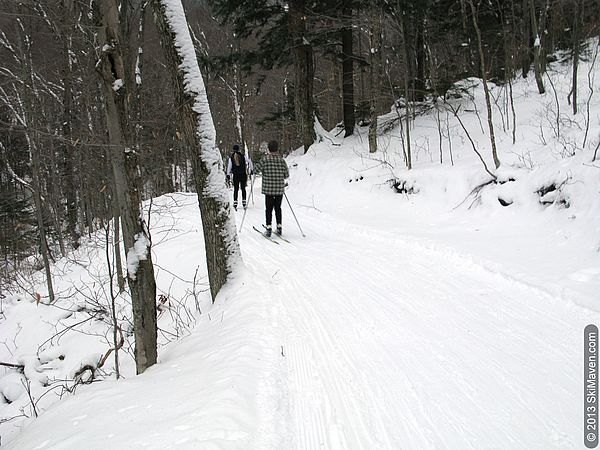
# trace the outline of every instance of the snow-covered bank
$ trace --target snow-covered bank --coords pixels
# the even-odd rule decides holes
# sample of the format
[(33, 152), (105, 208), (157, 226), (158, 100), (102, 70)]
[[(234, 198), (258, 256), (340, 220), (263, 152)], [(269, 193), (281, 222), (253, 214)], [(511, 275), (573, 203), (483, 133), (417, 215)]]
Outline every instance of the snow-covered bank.
[[(285, 210), (286, 234), (292, 243), (271, 244), (248, 227), (262, 220), (262, 199), (257, 198), (257, 204), (248, 211), (247, 225), (240, 235), (247, 270), (230, 286), (210, 313), (202, 315), (192, 335), (161, 350), (160, 363), (138, 378), (87, 387), (72, 398), (57, 404), (28, 426), (7, 448), (177, 448), (296, 449), (329, 448), (578, 448), (581, 418), (581, 334), (584, 326), (599, 319), (596, 313), (570, 304), (528, 284), (495, 272), (448, 248), (427, 247), (399, 232), (395, 226), (386, 229), (352, 223), (315, 210), (298, 214), (308, 238), (302, 238)], [(192, 205), (180, 214), (196, 215)]]
[[(61, 259), (52, 267), (57, 301), (51, 305), (46, 304), (43, 273), (23, 275), (15, 284), (14, 292), (5, 292), (1, 303), (0, 350), (0, 361), (24, 366), (24, 374), (15, 369), (3, 368), (0, 380), (0, 413), (3, 420), (0, 427), (3, 445), (19, 430), (25, 416), (33, 418), (37, 412), (42, 412), (71, 390), (86, 390), (79, 382), (91, 380), (92, 374), (96, 381), (114, 377), (114, 359), (111, 353), (102, 367), (93, 371), (85, 369), (86, 364), (95, 367), (113, 345), (105, 231), (100, 231), (85, 241), (80, 249)], [(196, 196), (191, 194), (177, 194), (172, 196), (167, 195), (146, 204), (146, 209), (150, 214), (150, 225), (153, 242), (153, 258), (157, 258), (156, 270), (159, 313), (159, 341), (164, 345), (190, 333), (198, 318), (197, 309), (205, 312), (210, 310), (210, 296), (207, 291), (206, 272), (203, 260), (203, 240), (199, 224), (199, 215)], [(126, 378), (134, 376), (131, 312), (128, 293), (116, 297), (116, 315), (126, 340), (120, 355), (120, 372)], [(109, 229), (109, 257), (112, 261), (112, 236)], [(117, 294), (116, 277), (113, 273), (115, 294)], [(39, 305), (35, 293), (41, 293)], [(32, 401), (27, 393), (28, 385)]]
[(261, 319), (262, 299), (254, 284), (246, 285), (243, 275), (233, 293), (229, 288), (222, 294), (220, 306), (201, 316), (194, 333), (160, 351), (160, 363), (148, 370), (144, 375), (119, 381), (108, 381), (80, 389), (77, 395), (59, 402), (33, 422), (7, 448), (31, 449), (35, 448), (64, 449), (88, 448), (92, 449), (121, 448), (188, 448), (217, 449), (244, 448), (257, 433), (256, 390), (262, 375), (263, 351), (265, 344), (265, 319)]
[[(206, 288), (199, 215), (195, 195), (175, 194), (153, 200), (150, 224), (161, 304), (159, 363), (137, 378), (129, 355), (122, 354), (124, 380), (112, 381), (111, 359), (97, 375), (106, 381), (78, 387), (75, 396), (58, 389), (42, 396), (49, 386), (64, 386), (86, 362), (95, 361), (110, 348), (110, 324), (102, 312), (107, 306), (105, 256), (101, 232), (76, 254), (54, 266), (61, 294), (56, 308), (34, 302), (34, 293), (43, 289), (42, 277), (2, 304), (0, 360), (23, 364), (40, 418), (0, 423), (0, 433), (10, 449), (142, 448), (221, 449), (580, 448), (583, 437), (582, 384), (583, 328), (600, 320), (600, 168), (590, 160), (594, 145), (598, 142), (600, 102), (593, 98), (589, 143), (572, 157), (560, 153), (572, 143), (582, 143), (584, 127), (563, 117), (561, 133), (552, 138), (552, 123), (543, 116), (554, 95), (537, 96), (533, 80), (514, 83), (518, 143), (512, 145), (511, 130), (502, 131), (502, 118), (497, 116), (501, 183), (490, 184), (471, 195), (473, 189), (489, 179), (456, 120), (449, 114), (442, 139), (444, 164), (439, 163), (436, 110), (416, 119), (412, 133), (415, 169), (403, 170), (399, 127), (380, 136), (380, 152), (369, 156), (365, 128), (343, 142), (332, 135), (305, 154), (288, 157), (292, 176), (288, 196), (307, 236), (303, 239), (288, 208), (284, 206), (284, 231), (291, 243), (272, 244), (251, 229), (264, 221), (259, 183), (239, 237), (245, 265), (212, 307)], [(18, 371), (6, 368), (0, 380), (1, 393), (13, 403), (0, 405), (1, 418), (32, 413), (31, 402)], [(489, 144), (475, 111), (461, 116), (474, 141), (489, 160)], [(473, 110), (484, 111), (480, 87), (471, 79), (475, 102), (460, 99)], [(562, 101), (568, 92), (567, 72), (553, 74)], [(119, 318), (127, 324), (126, 296), (119, 301)], [(392, 184), (400, 180), (413, 193), (397, 193)], [(99, 311), (89, 307), (91, 298), (98, 301)], [(448, 159), (451, 140), (454, 164)], [(239, 227), (243, 211), (236, 212)]]
[[(343, 155), (344, 148), (328, 148), (326, 152), (297, 159), (294, 199), (305, 214), (327, 214), (337, 218), (371, 227), (374, 232), (392, 229), (404, 237), (427, 247), (450, 249), (494, 270), (535, 285), (567, 301), (599, 311), (598, 293), (600, 288), (600, 169), (589, 164), (589, 154), (549, 163), (532, 172), (521, 172), (516, 181), (484, 187), (477, 197), (468, 193), (484, 179), (478, 164), (465, 164), (449, 170), (439, 167), (416, 169), (409, 173), (396, 169), (391, 171), (362, 153), (362, 158)], [(569, 181), (559, 189), (569, 201), (569, 209), (560, 204), (541, 204), (537, 190), (560, 179)], [(411, 179), (420, 191), (416, 194), (395, 193), (388, 180)], [(313, 190), (302, 189), (308, 178), (314, 178), (318, 188)], [(502, 206), (498, 198), (511, 198), (510, 206)], [(336, 166), (348, 164), (343, 170)]]
[[(493, 170), (482, 86), (476, 78), (464, 81), (468, 95), (449, 101), (453, 107), (462, 106), (461, 118), (471, 138), (497, 177), (497, 182), (475, 189), (491, 179), (471, 147), (470, 141), (448, 106), (440, 103), (415, 120), (411, 135), (414, 170), (408, 171), (404, 168), (403, 130), (397, 126), (379, 138), (379, 152), (368, 154), (367, 128), (358, 128), (355, 136), (342, 140), (330, 135), (305, 155), (288, 158), (296, 166), (292, 181), (296, 201), (306, 213), (324, 212), (345, 220), (379, 229), (392, 229), (424, 245), (458, 252), (491, 269), (535, 285), (566, 301), (599, 311), (600, 271), (600, 161), (592, 162), (594, 151), (600, 139), (600, 96), (592, 96), (589, 109), (582, 106), (574, 116), (567, 101), (571, 78), (569, 67), (555, 64), (550, 71), (559, 104), (558, 113), (553, 90), (540, 97), (533, 79), (517, 80), (513, 86), (517, 141), (512, 144), (512, 116), (509, 112), (508, 86), (493, 86), (491, 92), (496, 101), (494, 109), (497, 147), (502, 165), (497, 171)], [(588, 80), (589, 63), (582, 63), (579, 84), (581, 98), (589, 98)], [(595, 76), (597, 70), (592, 73), (595, 93), (600, 89), (600, 77)], [(396, 112), (380, 117), (381, 124), (394, 120)]]

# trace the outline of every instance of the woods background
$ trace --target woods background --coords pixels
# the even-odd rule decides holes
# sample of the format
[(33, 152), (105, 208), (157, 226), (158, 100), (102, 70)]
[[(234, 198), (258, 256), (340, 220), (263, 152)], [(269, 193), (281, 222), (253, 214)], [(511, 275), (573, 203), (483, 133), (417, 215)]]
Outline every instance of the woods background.
[[(276, 138), (288, 152), (319, 139), (312, 125), (314, 114), (325, 130), (336, 129), (335, 134), (352, 135), (355, 125), (371, 125), (371, 138), (377, 131), (376, 116), (396, 110), (398, 121), (384, 126), (396, 126), (405, 119), (410, 131), (410, 118), (419, 113), (419, 107), (462, 94), (453, 83), (473, 75), (498, 84), (509, 84), (514, 77), (536, 76), (540, 93), (545, 90), (543, 74), (558, 50), (566, 50), (575, 68), (584, 54), (583, 42), (599, 33), (600, 2), (591, 0), (468, 0), (332, 1), (250, 2), (227, 0), (183, 1), (206, 85), (220, 149), (225, 157), (234, 143), (243, 143), (255, 159), (263, 142)], [(115, 215), (114, 185), (101, 81), (98, 72), (100, 53), (94, 3), (73, 0), (25, 1), (1, 0), (0, 5), (0, 284), (8, 281), (17, 269), (42, 267), (79, 244), (80, 238), (94, 231)], [(124, 61), (135, 75), (126, 80), (134, 147), (138, 157), (141, 197), (146, 199), (169, 192), (194, 190), (190, 157), (184, 148), (167, 67), (147, 2), (139, 0), (120, 1), (120, 21)], [(571, 94), (572, 108), (577, 109), (577, 87), (575, 81)]]

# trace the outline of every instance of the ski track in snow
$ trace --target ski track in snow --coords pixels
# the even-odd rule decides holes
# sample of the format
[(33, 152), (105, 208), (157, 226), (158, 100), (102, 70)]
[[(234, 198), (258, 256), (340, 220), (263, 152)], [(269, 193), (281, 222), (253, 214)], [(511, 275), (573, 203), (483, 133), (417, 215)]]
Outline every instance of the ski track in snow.
[[(397, 224), (384, 221), (381, 205), (375, 205), (373, 218), (381, 218), (379, 226), (366, 225), (354, 216), (349, 218), (303, 209), (297, 212), (308, 238), (302, 238), (288, 208), (284, 206), (284, 232), (290, 243), (271, 244), (251, 229), (263, 221), (262, 195), (247, 212), (244, 228), (239, 235), (246, 268), (227, 285), (211, 312), (201, 315), (196, 332), (160, 351), (160, 362), (141, 377), (87, 387), (74, 397), (58, 402), (22, 431), (7, 449), (140, 448), (288, 450), (421, 449), (562, 449), (582, 447), (583, 328), (589, 323), (599, 323), (598, 313), (577, 305), (577, 300), (556, 296), (520, 271), (518, 277), (492, 259), (481, 262), (462, 247), (407, 235)], [(176, 261), (172, 270), (198, 257), (188, 255), (190, 240), (201, 235), (197, 227), (197, 205), (192, 200), (172, 214), (178, 236), (161, 236), (163, 259)], [(243, 212), (236, 212), (238, 224)]]
[(270, 394), (285, 397), (290, 442), (286, 448), (305, 449), (491, 448), (579, 448), (581, 430), (581, 342), (584, 325), (598, 319), (595, 313), (553, 297), (542, 288), (493, 271), (456, 252), (412, 242), (397, 233), (363, 227), (330, 217), (302, 215), (302, 224), (308, 238), (302, 239), (288, 210), (284, 210), (284, 229), (292, 244), (271, 245), (249, 228), (261, 222), (263, 212), (259, 204), (248, 210), (245, 228), (240, 235), (246, 265), (272, 279), (267, 289), (274, 327), (269, 331), (278, 338), (284, 357), (282, 392)]

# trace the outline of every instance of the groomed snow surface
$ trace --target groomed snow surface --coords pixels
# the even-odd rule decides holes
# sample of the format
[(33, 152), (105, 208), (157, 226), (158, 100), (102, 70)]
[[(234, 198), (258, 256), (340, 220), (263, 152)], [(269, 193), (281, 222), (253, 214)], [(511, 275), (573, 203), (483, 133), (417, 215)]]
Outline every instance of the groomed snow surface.
[[(55, 305), (37, 304), (30, 292), (45, 292), (41, 274), (28, 280), (32, 287), (6, 297), (2, 302), (0, 361), (24, 364), (39, 418), (17, 418), (0, 424), (2, 443), (9, 449), (516, 449), (583, 448), (583, 328), (589, 323), (600, 323), (600, 164), (590, 162), (600, 134), (598, 95), (592, 99), (587, 147), (568, 157), (569, 149), (582, 146), (586, 108), (572, 121), (560, 120), (560, 131), (552, 130), (557, 118), (549, 116), (555, 95), (538, 96), (532, 79), (514, 84), (517, 119), (516, 145), (512, 145), (512, 129), (502, 130), (511, 119), (494, 108), (501, 168), (498, 182), (468, 195), (488, 178), (456, 118), (434, 109), (416, 120), (412, 133), (415, 169), (403, 170), (399, 127), (380, 135), (378, 154), (368, 155), (366, 127), (344, 140), (321, 129), (324, 140), (305, 155), (288, 156), (291, 173), (288, 195), (307, 238), (302, 238), (284, 199), (284, 233), (290, 242), (271, 243), (251, 229), (263, 223), (263, 201), (258, 180), (239, 238), (244, 262), (212, 306), (207, 288), (199, 213), (195, 194), (173, 194), (152, 200), (150, 227), (158, 288), (161, 295), (159, 364), (134, 377), (130, 336), (121, 354), (123, 379), (115, 381), (112, 356), (96, 375), (101, 382), (77, 386), (75, 395), (62, 390), (84, 364), (97, 362), (112, 344), (109, 320), (90, 306), (90, 297), (106, 308), (108, 298), (103, 233), (93, 236), (85, 246), (53, 267), (60, 298)], [(463, 122), (492, 168), (485, 125), (485, 110), (480, 82), (468, 79), (465, 84), (476, 100), (452, 99), (453, 105), (463, 104)], [(4, 367), (0, 390), (8, 403), (0, 404), (0, 418), (33, 413), (20, 372)], [(557, 65), (552, 73), (561, 103), (561, 117), (571, 118), (566, 99), (569, 88), (569, 70)], [(127, 336), (129, 312), (126, 294), (118, 298), (118, 315)], [(581, 99), (587, 99), (587, 66), (581, 66)], [(443, 165), (439, 163), (438, 119), (442, 124)], [(403, 185), (415, 193), (397, 193), (392, 184)], [(503, 86), (491, 90), (502, 106)], [(243, 210), (235, 216), (239, 229)], [(450, 140), (455, 164), (450, 165)], [(392, 121), (395, 112), (380, 118)]]

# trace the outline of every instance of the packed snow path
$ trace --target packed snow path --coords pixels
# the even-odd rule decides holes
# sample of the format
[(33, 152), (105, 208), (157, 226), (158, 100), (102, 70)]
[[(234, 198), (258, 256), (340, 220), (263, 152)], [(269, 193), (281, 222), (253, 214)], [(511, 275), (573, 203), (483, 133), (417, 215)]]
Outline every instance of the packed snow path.
[(252, 271), (266, 275), (272, 330), (280, 341), (282, 365), (272, 357), (272, 364), (283, 372), (280, 399), (272, 403), (286, 406), (287, 421), (272, 422), (273, 411), (264, 411), (274, 425), (271, 432), (283, 440), (275, 448), (313, 449), (484, 448), (579, 448), (582, 437), (582, 335), (584, 326), (595, 317), (592, 313), (554, 298), (540, 289), (486, 269), (456, 254), (413, 243), (397, 231), (365, 228), (313, 212), (301, 216), (306, 238), (301, 237), (288, 208), (284, 208), (285, 234), (293, 243), (272, 245), (250, 228), (264, 219), (259, 203), (247, 212), (245, 228), (240, 235), (244, 259)]
[[(516, 449), (583, 448), (583, 328), (589, 323), (599, 323), (599, 313), (577, 306), (568, 296), (555, 297), (555, 289), (538, 283), (540, 268), (527, 260), (541, 261), (537, 244), (512, 246), (492, 227), (491, 232), (507, 245), (503, 252), (489, 253), (495, 242), (481, 248), (489, 230), (470, 221), (465, 230), (480, 229), (477, 245), (490, 259), (468, 253), (455, 229), (445, 229), (438, 240), (415, 236), (405, 211), (398, 211), (396, 197), (392, 194), (361, 203), (361, 209), (336, 208), (317, 197), (321, 211), (293, 203), (307, 237), (302, 239), (288, 208), (284, 205), (284, 230), (291, 243), (272, 244), (251, 229), (264, 221), (262, 195), (249, 210), (239, 237), (246, 268), (223, 289), (215, 306), (204, 309), (192, 334), (159, 349), (159, 363), (140, 376), (79, 387), (77, 394), (58, 401), (25, 427), (6, 447), (11, 450), (50, 449), (202, 449), (229, 450)], [(176, 194), (156, 200), (153, 238), (156, 261), (160, 261), (159, 285), (180, 296), (186, 285), (177, 287), (170, 273), (191, 280), (204, 256), (197, 201), (193, 194)], [(522, 262), (516, 270), (500, 258), (517, 249)], [(534, 233), (553, 240), (556, 224), (542, 231), (538, 223)], [(419, 216), (416, 221), (426, 232), (433, 225)], [(541, 254), (545, 257), (566, 250), (559, 245)], [(243, 211), (236, 212), (236, 222), (240, 225)], [(35, 311), (35, 305), (25, 304), (26, 311)], [(301, 197), (292, 191), (291, 200)]]

